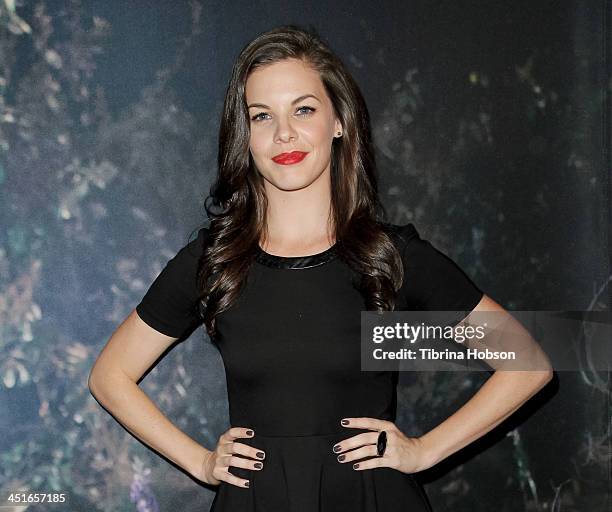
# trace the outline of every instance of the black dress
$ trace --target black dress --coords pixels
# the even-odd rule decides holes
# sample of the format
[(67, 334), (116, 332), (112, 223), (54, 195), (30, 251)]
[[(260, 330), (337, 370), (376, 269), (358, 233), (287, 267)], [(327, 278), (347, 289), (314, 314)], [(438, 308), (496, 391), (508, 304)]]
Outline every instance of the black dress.
[[(353, 470), (354, 461), (340, 464), (332, 450), (333, 444), (365, 431), (342, 426), (340, 420), (346, 417), (371, 417), (395, 421), (397, 372), (360, 371), (360, 331), (361, 311), (366, 309), (361, 295), (352, 285), (353, 271), (337, 257), (334, 245), (320, 254), (301, 257), (282, 257), (268, 254), (260, 248), (248, 275), (246, 285), (235, 304), (217, 317), (218, 347), (225, 366), (231, 426), (252, 428), (256, 436), (238, 441), (266, 451), (262, 470), (252, 470), (230, 466), (229, 472), (251, 481), (248, 489), (224, 482), (218, 487), (211, 510), (215, 512), (418, 512), (432, 510), (423, 489), (413, 476), (391, 468)], [(471, 311), (484, 294), (453, 261), (419, 236), (412, 223), (402, 226), (394, 226), (394, 239), (402, 255), (405, 272), (404, 284), (398, 294), (396, 310), (448, 310)], [(200, 323), (195, 307), (197, 262), (208, 234), (207, 228), (201, 228), (196, 239), (184, 247), (169, 261), (136, 308), (140, 317), (153, 328), (169, 336), (179, 337)]]

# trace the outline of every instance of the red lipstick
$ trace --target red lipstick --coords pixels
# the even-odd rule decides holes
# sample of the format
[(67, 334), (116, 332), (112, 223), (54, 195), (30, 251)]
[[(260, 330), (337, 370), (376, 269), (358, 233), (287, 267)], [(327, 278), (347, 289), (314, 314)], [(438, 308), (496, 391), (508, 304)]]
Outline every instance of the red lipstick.
[(293, 151), (291, 152), (285, 152), (275, 156), (271, 158), (274, 162), (284, 165), (289, 165), (297, 163), (301, 161), (309, 153), (298, 151)]

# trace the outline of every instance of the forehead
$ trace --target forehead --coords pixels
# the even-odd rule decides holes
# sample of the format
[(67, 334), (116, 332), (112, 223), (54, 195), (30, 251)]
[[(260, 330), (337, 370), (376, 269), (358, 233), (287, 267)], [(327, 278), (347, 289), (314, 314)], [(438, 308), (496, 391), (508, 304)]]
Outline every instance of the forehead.
[(250, 74), (246, 82), (245, 91), (247, 102), (260, 101), (269, 104), (275, 101), (281, 102), (290, 101), (301, 94), (314, 93), (321, 99), (324, 94), (324, 89), (318, 73), (302, 61), (294, 59), (287, 59), (257, 69)]

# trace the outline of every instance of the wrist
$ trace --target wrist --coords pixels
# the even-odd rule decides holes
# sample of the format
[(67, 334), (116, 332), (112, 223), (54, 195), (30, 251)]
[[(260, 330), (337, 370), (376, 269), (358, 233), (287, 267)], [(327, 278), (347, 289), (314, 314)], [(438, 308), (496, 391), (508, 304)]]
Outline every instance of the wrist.
[(190, 466), (188, 470), (191, 475), (203, 481), (204, 475), (204, 469), (205, 463), (212, 452), (204, 447), (200, 445), (198, 449), (194, 450), (192, 459), (189, 464)]
[(421, 444), (421, 445), (425, 461), (426, 461), (427, 468), (434, 466), (444, 458), (439, 449), (439, 445), (433, 442), (431, 438), (427, 433), (417, 438)]

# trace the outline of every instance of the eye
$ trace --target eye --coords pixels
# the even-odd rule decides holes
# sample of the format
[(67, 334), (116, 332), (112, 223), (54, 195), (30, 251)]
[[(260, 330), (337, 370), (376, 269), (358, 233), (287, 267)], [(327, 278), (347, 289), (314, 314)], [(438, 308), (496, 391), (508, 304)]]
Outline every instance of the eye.
[[(310, 115), (314, 112), (316, 111), (316, 109), (308, 106), (302, 106), (297, 109), (297, 112), (307, 109), (307, 112), (300, 114), (302, 117), (306, 117)], [(261, 116), (266, 115), (268, 115), (267, 112), (262, 112), (257, 114), (250, 119), (253, 121), (258, 122), (262, 120)]]
[(256, 115), (251, 118), (252, 121), (259, 121), (262, 119), (259, 117), (267, 113), (263, 112)]
[(298, 110), (299, 111), (303, 109), (308, 109), (309, 112), (307, 113), (308, 115), (314, 112), (315, 110), (315, 109), (308, 106), (301, 106), (303, 107), (299, 107)]

